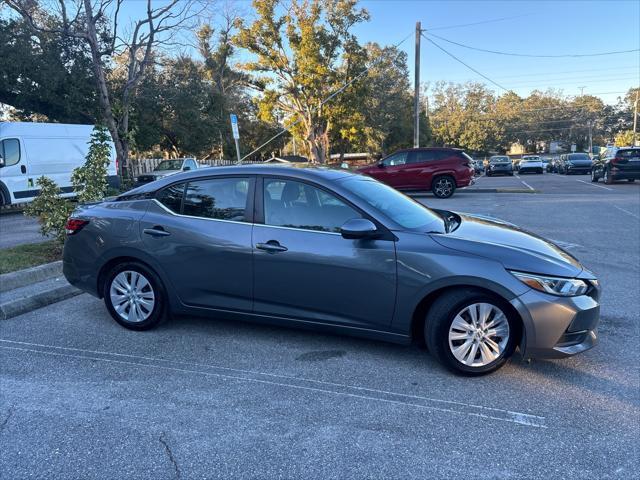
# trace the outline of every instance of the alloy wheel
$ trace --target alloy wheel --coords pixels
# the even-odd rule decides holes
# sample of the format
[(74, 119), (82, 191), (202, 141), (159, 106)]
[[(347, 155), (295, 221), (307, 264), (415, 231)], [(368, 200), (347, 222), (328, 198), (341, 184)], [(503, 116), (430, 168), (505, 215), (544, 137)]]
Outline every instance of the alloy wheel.
[(441, 178), (436, 181), (435, 191), (436, 195), (440, 197), (446, 197), (450, 195), (453, 189), (453, 184), (451, 180), (447, 178)]
[(150, 282), (144, 275), (139, 272), (131, 270), (126, 270), (119, 273), (113, 278), (110, 288), (110, 299), (114, 310), (122, 319), (128, 322), (136, 323), (145, 321), (153, 312), (156, 300), (154, 292)]
[(483, 367), (497, 360), (504, 352), (508, 344), (510, 332), (509, 323), (507, 318), (503, 311), (493, 304), (485, 303), (474, 303), (463, 308), (455, 317), (449, 329), (448, 340), (450, 350), (456, 359), (462, 364), (473, 367)]

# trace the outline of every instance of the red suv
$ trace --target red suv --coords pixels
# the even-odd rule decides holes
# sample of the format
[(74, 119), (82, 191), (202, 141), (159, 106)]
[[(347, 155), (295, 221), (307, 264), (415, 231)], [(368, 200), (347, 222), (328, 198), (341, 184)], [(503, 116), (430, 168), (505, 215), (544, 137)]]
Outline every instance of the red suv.
[(445, 198), (452, 196), (456, 188), (463, 187), (473, 184), (474, 171), (472, 158), (461, 149), (449, 148), (419, 148), (401, 150), (389, 155), (376, 164), (357, 169), (359, 172), (373, 177), (397, 189), (431, 190), (436, 197)]

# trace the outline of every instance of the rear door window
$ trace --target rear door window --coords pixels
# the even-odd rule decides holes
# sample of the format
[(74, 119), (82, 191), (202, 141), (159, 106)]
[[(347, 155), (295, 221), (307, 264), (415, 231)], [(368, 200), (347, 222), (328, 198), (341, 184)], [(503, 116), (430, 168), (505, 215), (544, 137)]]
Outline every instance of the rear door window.
[(628, 149), (624, 150), (619, 150), (617, 154), (618, 157), (630, 160), (631, 159), (640, 159), (640, 149)]
[(183, 215), (212, 219), (242, 222), (248, 221), (247, 208), (251, 178), (232, 177), (230, 178), (215, 178), (189, 182), (186, 187), (182, 211)]
[(420, 150), (412, 152), (409, 158), (409, 163), (423, 163), (431, 161), (435, 159), (435, 151), (429, 151)]

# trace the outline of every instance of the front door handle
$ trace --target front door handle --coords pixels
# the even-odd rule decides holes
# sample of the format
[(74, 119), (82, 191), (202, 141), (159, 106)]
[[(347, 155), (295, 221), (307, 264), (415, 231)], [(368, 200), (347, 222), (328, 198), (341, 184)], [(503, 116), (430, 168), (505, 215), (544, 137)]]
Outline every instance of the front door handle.
[(158, 226), (154, 226), (153, 228), (149, 228), (143, 229), (143, 233), (153, 236), (159, 237), (164, 236), (168, 236), (171, 234), (162, 228), (164, 227)]
[(284, 252), (288, 250), (287, 247), (281, 246), (277, 241), (271, 240), (266, 243), (260, 243), (256, 244), (256, 248), (262, 250), (272, 253), (279, 252)]
[(26, 174), (26, 167), (25, 165), (21, 165), (20, 169), (22, 174)]

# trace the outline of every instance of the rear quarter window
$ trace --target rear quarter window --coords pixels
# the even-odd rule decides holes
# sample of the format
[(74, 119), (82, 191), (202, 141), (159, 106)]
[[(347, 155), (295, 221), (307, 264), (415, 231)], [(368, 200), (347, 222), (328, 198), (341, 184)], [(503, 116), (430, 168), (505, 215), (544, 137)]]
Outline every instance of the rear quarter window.
[(185, 183), (181, 183), (172, 185), (161, 190), (156, 196), (157, 200), (161, 203), (167, 208), (173, 212), (178, 214), (181, 213), (183, 196), (184, 196), (184, 191)]

